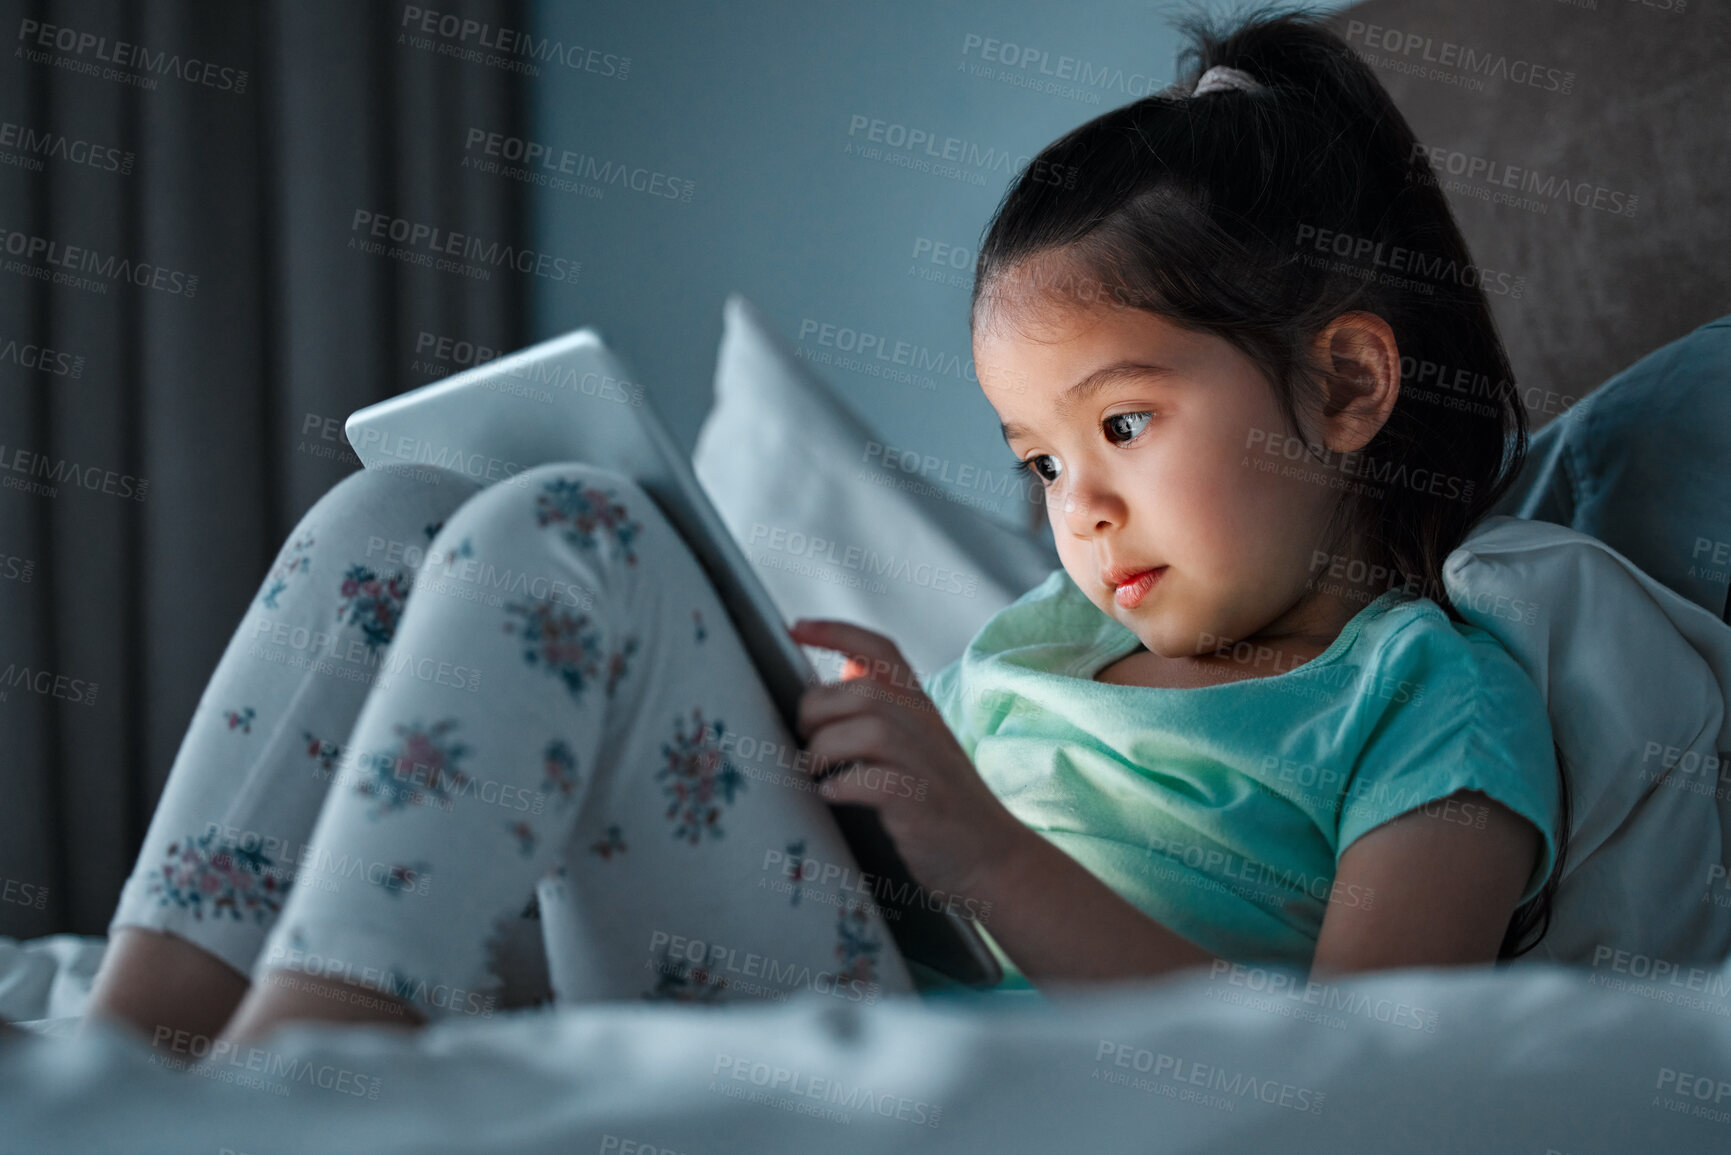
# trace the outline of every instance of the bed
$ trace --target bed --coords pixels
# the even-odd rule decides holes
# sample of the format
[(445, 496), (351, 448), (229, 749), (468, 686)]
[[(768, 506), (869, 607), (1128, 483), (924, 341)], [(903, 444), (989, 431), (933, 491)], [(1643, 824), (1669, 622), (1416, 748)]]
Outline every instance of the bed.
[[(1722, 466), (1731, 434), (1731, 317), (1654, 351), (1541, 432), (1517, 489), (1448, 563), (1448, 586), (1471, 620), (1498, 635), (1545, 691), (1559, 745), (1577, 782), (1578, 847), (1558, 897), (1560, 931), (1529, 956), (1499, 969), (1394, 971), (1325, 985), (1226, 964), (1158, 981), (1016, 997), (949, 991), (855, 1006), (808, 992), (784, 1003), (711, 1007), (615, 1004), (517, 1009), (408, 1036), (381, 1030), (289, 1029), (245, 1053), (194, 1054), (190, 1073), (111, 1028), (74, 1035), (103, 941), (66, 935), (0, 945), (0, 1015), (24, 1029), (0, 1034), (0, 1151), (261, 1152), (305, 1150), (698, 1153), (778, 1151), (1343, 1151), (1702, 1152), (1731, 1150), (1731, 729), (1731, 627), (1725, 620), (1731, 500)], [(764, 569), (787, 616), (845, 616), (904, 639), (917, 670), (935, 670), (989, 615), (1056, 567), (1048, 542), (961, 504), (864, 474), (856, 459), (870, 438), (744, 299), (730, 299), (711, 412), (695, 462), (742, 543), (769, 508), (783, 525), (869, 540), (890, 531), (900, 549), (979, 575), (977, 598), (920, 601)], [(1643, 474), (1637, 463), (1671, 437), (1667, 468)], [(790, 468), (811, 483), (783, 489)]]

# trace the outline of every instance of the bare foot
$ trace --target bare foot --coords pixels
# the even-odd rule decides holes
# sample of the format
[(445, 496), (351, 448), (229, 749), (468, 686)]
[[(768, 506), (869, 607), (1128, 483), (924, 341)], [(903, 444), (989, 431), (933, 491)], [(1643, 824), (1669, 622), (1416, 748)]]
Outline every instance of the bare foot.
[(249, 993), (222, 1034), (224, 1040), (244, 1043), (260, 1039), (288, 1021), (309, 1021), (367, 1025), (384, 1025), (416, 1030), (425, 1024), (426, 1017), (405, 1001), (353, 983), (284, 969), (271, 970)]
[(171, 934), (138, 927), (120, 927), (113, 933), (95, 981), (80, 1032), (96, 1019), (119, 1023), (136, 1031), (159, 1049), (176, 1034), (210, 1037), (222, 1029), (249, 988), (248, 978), (203, 948)]

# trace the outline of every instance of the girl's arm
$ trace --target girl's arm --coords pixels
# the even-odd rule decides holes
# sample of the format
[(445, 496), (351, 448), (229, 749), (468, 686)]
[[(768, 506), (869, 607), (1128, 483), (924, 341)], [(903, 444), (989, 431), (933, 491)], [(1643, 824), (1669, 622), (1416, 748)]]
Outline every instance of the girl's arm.
[[(1408, 966), (1468, 965), (1494, 962), (1517, 901), (1543, 847), (1540, 835), (1530, 822), (1481, 793), (1465, 791), (1394, 818), (1359, 838), (1341, 856), (1311, 969), (1311, 977)], [(1016, 828), (1003, 834), (958, 892), (990, 905), (986, 928), (1036, 986), (1142, 978), (1215, 962), (1214, 955), (1150, 918), (1053, 844), (1009, 815)]]
[[(991, 905), (983, 924), (1035, 985), (1142, 978), (1214, 962), (1215, 956), (1147, 916), (1057, 847), (1021, 823), (987, 788), (889, 638), (847, 623), (825, 620), (797, 622), (791, 634), (800, 643), (846, 651), (860, 672), (856, 678), (810, 690), (802, 700), (798, 730), (819, 776), (839, 762), (856, 761), (879, 769), (876, 775), (837, 775), (820, 789), (827, 800), (874, 805), (914, 876), (928, 889)], [(1341, 856), (1312, 968), (1318, 973), (1493, 961), (1517, 901), (1542, 847), (1536, 827), (1477, 792), (1463, 792), (1387, 822), (1358, 839)]]
[(1320, 974), (1410, 966), (1457, 965), (1494, 962), (1521, 894), (1544, 848), (1541, 834), (1531, 822), (1478, 791), (1462, 791), (1403, 814), (1365, 833), (1339, 856), (1332, 899), (1326, 912), (1313, 962), (1313, 973)]
[(1149, 917), (1052, 843), (1005, 811), (1016, 830), (1005, 832), (977, 863), (975, 873), (961, 880), (962, 893), (991, 905), (983, 924), (1028, 979), (1040, 988), (1071, 982), (1127, 980), (1153, 976), (1184, 968), (1212, 964), (1215, 956)]
[(1039, 985), (1142, 977), (1211, 962), (1214, 956), (1145, 915), (1083, 866), (1018, 820), (984, 784), (892, 640), (847, 622), (801, 620), (789, 631), (799, 643), (845, 651), (859, 676), (806, 691), (800, 703), (798, 734), (811, 756), (809, 770), (820, 778), (840, 763), (855, 762), (872, 768), (872, 774), (839, 773), (823, 780), (819, 791), (829, 801), (873, 805), (915, 878), (929, 892), (968, 901), (967, 907), (986, 910), (982, 922), (1029, 979)]

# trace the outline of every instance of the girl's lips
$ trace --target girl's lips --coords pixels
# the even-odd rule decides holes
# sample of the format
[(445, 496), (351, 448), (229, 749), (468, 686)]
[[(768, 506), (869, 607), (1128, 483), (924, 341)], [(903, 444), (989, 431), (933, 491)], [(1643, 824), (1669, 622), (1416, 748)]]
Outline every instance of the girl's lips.
[(1135, 575), (1115, 588), (1114, 597), (1118, 605), (1125, 609), (1134, 609), (1156, 583), (1167, 567), (1163, 566), (1152, 570), (1147, 570)]

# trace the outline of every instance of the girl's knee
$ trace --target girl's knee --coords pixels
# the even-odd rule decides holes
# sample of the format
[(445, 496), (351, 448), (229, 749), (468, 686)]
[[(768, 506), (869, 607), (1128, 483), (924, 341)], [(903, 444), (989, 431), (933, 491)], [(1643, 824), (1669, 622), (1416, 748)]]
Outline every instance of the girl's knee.
[(645, 551), (674, 533), (651, 497), (633, 479), (616, 470), (583, 462), (543, 463), (486, 488), (466, 502), (447, 522), (433, 548), (435, 553), (469, 557), (485, 543), (521, 541), (527, 533), (558, 541), (593, 560), (608, 560), (634, 568)]
[[(446, 518), (481, 487), (463, 474), (435, 467), (391, 465), (354, 472), (327, 491), (304, 515), (279, 550), (260, 586), (256, 604), (273, 614), (293, 612), (290, 607), (299, 599), (330, 596), (339, 590), (346, 603), (351, 595), (348, 588), (374, 581), (410, 583), (428, 555), (429, 544)], [(380, 642), (390, 631), (381, 625)]]
[(297, 534), (309, 531), (329, 537), (357, 540), (378, 564), (419, 564), (403, 556), (412, 549), (424, 549), (440, 524), (483, 486), (461, 473), (437, 467), (393, 464), (362, 469), (340, 480), (317, 501), (297, 527)]

